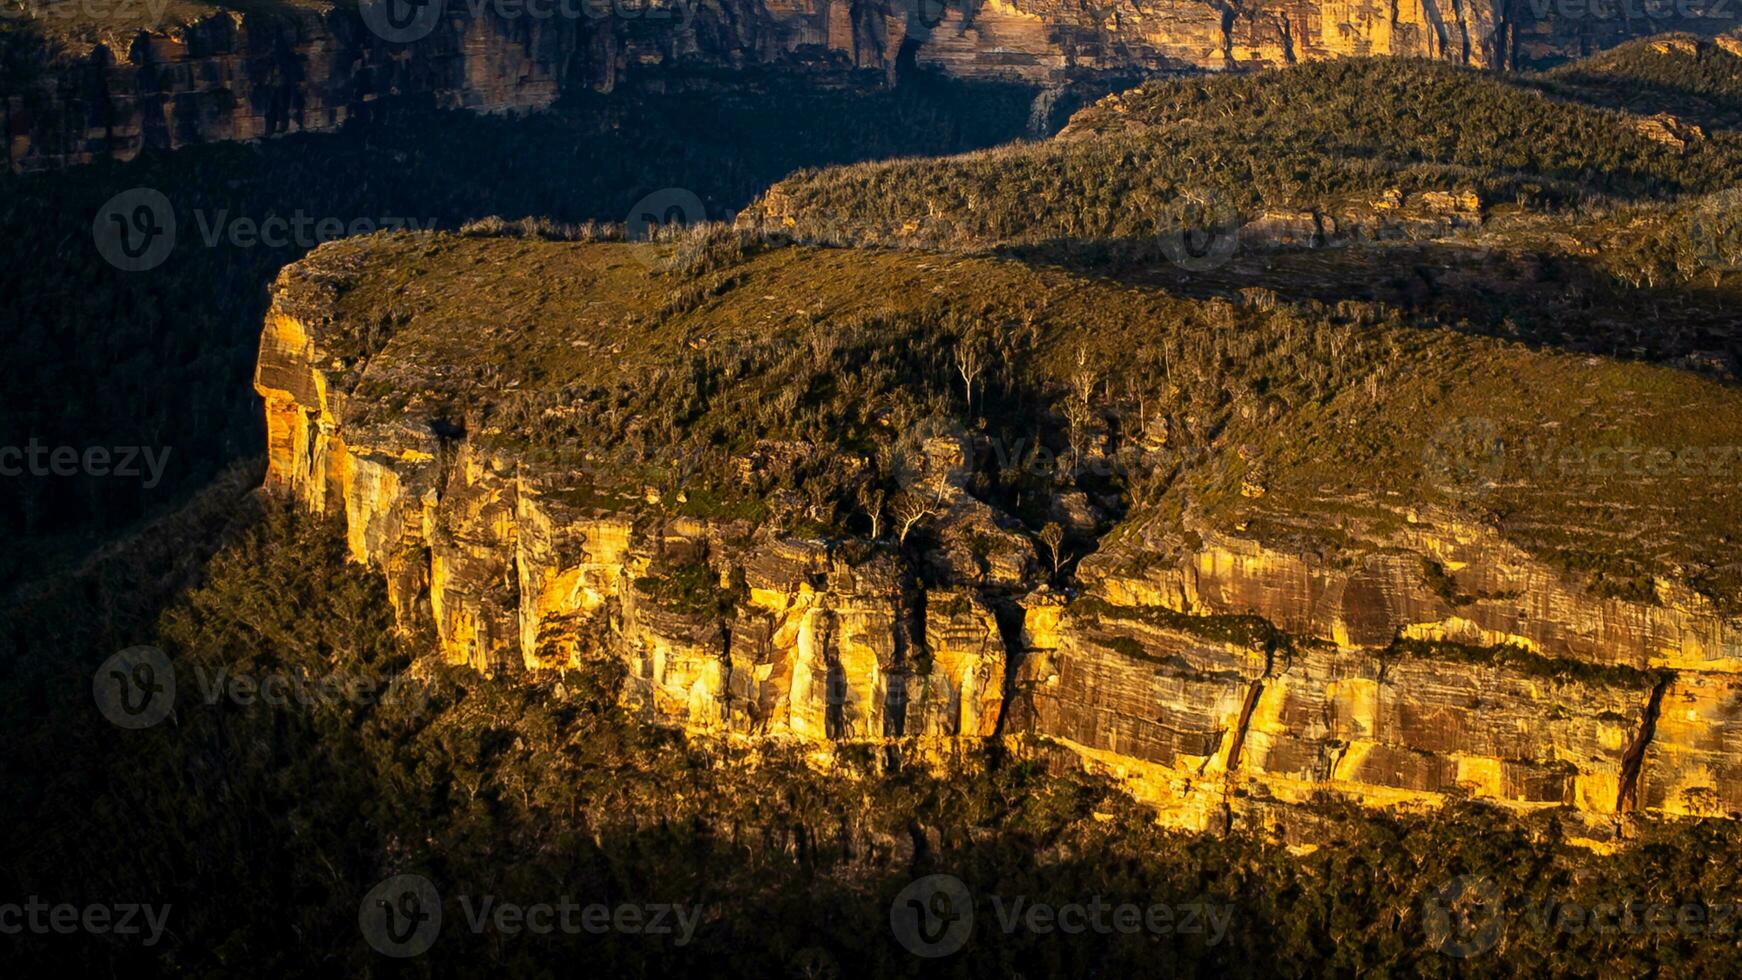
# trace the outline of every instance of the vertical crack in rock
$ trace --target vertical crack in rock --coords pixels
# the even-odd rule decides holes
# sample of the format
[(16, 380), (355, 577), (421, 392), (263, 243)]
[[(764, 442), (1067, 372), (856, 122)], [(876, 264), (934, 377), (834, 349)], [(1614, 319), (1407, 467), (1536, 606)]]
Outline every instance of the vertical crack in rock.
[(929, 592), (918, 583), (912, 568), (907, 567), (901, 589), (900, 612), (893, 634), (893, 661), (897, 666), (884, 694), (884, 736), (899, 738), (907, 734), (909, 712), (917, 708), (911, 693), (916, 673), (915, 666), (919, 653), (929, 657), (934, 653), (928, 646), (925, 626), (928, 613)]
[(1264, 692), (1265, 681), (1275, 675), (1275, 661), (1279, 645), (1274, 632), (1265, 642), (1265, 666), (1262, 674), (1249, 683), (1233, 732), (1224, 768), (1222, 812), (1225, 832), (1232, 832), (1234, 819), (1232, 803), (1241, 757), (1251, 724), (1251, 719)]
[(722, 614), (717, 620), (721, 643), (719, 662), (721, 666), (721, 680), (719, 686), (720, 693), (718, 697), (720, 716), (723, 720), (731, 716), (731, 703), (733, 699), (733, 666), (732, 653), (733, 633), (730, 619)]
[(1351, 749), (1351, 744), (1345, 740), (1335, 745), (1334, 750), (1326, 776), (1327, 783), (1335, 783), (1338, 778), (1338, 770)]
[(1443, 57), (1445, 52), (1449, 50), (1449, 38), (1447, 28), (1440, 10), (1436, 4), (1436, 0), (1424, 0), (1422, 7), (1423, 15), (1433, 32), (1434, 39), (1438, 42), (1436, 47), (1430, 46), (1429, 53), (1431, 57)]
[(1516, 53), (1515, 36), (1516, 29), (1511, 17), (1512, 3), (1503, 3), (1496, 6), (1494, 13), (1494, 20), (1493, 42), (1495, 46), (1495, 65), (1504, 70), (1516, 70), (1518, 66)]
[(1017, 689), (1016, 680), (1025, 655), (1025, 649), (1022, 641), (1023, 633), (1024, 611), (1020, 603), (988, 599), (987, 603), (992, 610), (995, 624), (1005, 651), (1005, 669), (1002, 682), (999, 710), (992, 734), (995, 740), (1001, 740), (1005, 735), (1007, 720), (1010, 716)]
[(824, 721), (826, 737), (831, 740), (839, 740), (846, 737), (846, 706), (848, 683), (840, 658), (840, 652), (835, 641), (835, 617), (829, 609), (822, 609), (818, 618), (819, 635), (816, 640), (825, 664), (825, 706)]
[(1221, 12), (1221, 52), (1224, 59), (1224, 67), (1231, 67), (1236, 63), (1233, 50), (1232, 34), (1235, 17), (1235, 10), (1231, 7), (1224, 7)]
[(1460, 56), (1466, 64), (1470, 55), (1470, 29), (1469, 20), (1461, 0), (1450, 0), (1461, 43)]
[(1622, 757), (1620, 781), (1617, 803), (1617, 815), (1635, 812), (1638, 808), (1638, 791), (1645, 753), (1654, 735), (1665, 692), (1674, 675), (1665, 671), (1656, 682), (1643, 712), (1640, 728), (1625, 750)]
[(1232, 800), (1236, 782), (1238, 766), (1252, 715), (1263, 692), (1264, 681), (1262, 677), (1250, 682), (1233, 732), (1223, 775), (1223, 797), (1222, 801), (1223, 833), (1233, 831), (1234, 819)]
[(1263, 691), (1263, 679), (1255, 679), (1250, 683), (1235, 727), (1225, 768), (1231, 780), (1237, 768), (1252, 714)]

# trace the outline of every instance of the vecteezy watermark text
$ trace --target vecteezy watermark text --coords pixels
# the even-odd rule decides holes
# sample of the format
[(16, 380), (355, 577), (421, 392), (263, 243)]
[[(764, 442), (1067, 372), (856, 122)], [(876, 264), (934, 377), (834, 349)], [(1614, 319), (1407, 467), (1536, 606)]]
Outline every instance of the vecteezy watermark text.
[(686, 29), (693, 19), (700, 0), (361, 0), (358, 13), (372, 33), (389, 43), (410, 44), (429, 36), (445, 17), (465, 17), (474, 22), (483, 19), (487, 11), (498, 20), (530, 19), (539, 21), (618, 18), (654, 21), (670, 20)]
[[(701, 906), (670, 903), (583, 903), (563, 894), (555, 902), (516, 903), (488, 894), (477, 898), (461, 894), (457, 899), (464, 927), (476, 935), (491, 931), (504, 936), (563, 934), (567, 935), (615, 933), (667, 937), (674, 946), (685, 946), (692, 940), (703, 916)], [(379, 953), (400, 959), (428, 952), (440, 936), (444, 919), (443, 899), (433, 883), (419, 874), (400, 874), (384, 880), (365, 895), (359, 907), (359, 928), (366, 942)]]
[(1505, 437), (1496, 420), (1469, 416), (1443, 426), (1430, 437), (1424, 448), (1422, 469), (1432, 483), (1448, 494), (1473, 495), (1504, 479), (1563, 484), (1589, 483), (1608, 479), (1667, 478), (1731, 479), (1742, 472), (1742, 445), (1645, 445), (1626, 440), (1607, 445), (1582, 445), (1549, 437)]
[(162, 24), (169, 0), (23, 0), (15, 6), (9, 5), (0, 9), (0, 19), (61, 20), (77, 20), (89, 22), (124, 21), (137, 25), (148, 26)]
[(1524, 903), (1508, 903), (1493, 878), (1466, 874), (1449, 880), (1422, 897), (1422, 921), (1428, 946), (1449, 957), (1466, 958), (1488, 953), (1520, 930), (1540, 936), (1676, 935), (1715, 938), (1731, 941), (1742, 936), (1742, 901), (1673, 901), (1627, 898), (1582, 901), (1551, 897)]
[[(288, 215), (270, 214), (262, 218), (231, 214), (228, 209), (194, 209), (192, 213), (199, 241), (209, 249), (225, 244), (235, 248), (265, 247), (311, 249), (327, 241), (381, 231), (434, 231), (438, 219), (394, 216), (348, 218), (312, 215), (298, 209)], [(153, 188), (136, 188), (116, 194), (100, 207), (92, 222), (93, 239), (100, 254), (115, 267), (132, 273), (154, 269), (168, 259), (178, 242), (178, 222), (174, 207), (166, 196)]]
[(97, 477), (144, 478), (143, 489), (151, 490), (160, 484), (172, 447), (98, 446), (81, 449), (65, 445), (49, 447), (33, 436), (25, 445), (0, 447), (0, 477), (69, 477), (81, 475)]
[[(214, 670), (196, 666), (193, 672), (201, 703), (210, 707), (223, 699), (242, 707), (262, 706), (278, 708), (332, 705), (397, 705), (421, 712), (430, 702), (434, 682), (402, 674), (385, 677), (341, 672), (318, 677), (296, 672), (253, 673), (235, 672), (227, 665)], [(93, 675), (93, 697), (101, 714), (119, 728), (146, 729), (166, 719), (176, 705), (178, 672), (166, 653), (150, 645), (125, 649), (107, 659)]]
[(24, 933), (72, 935), (78, 933), (130, 937), (143, 935), (142, 946), (157, 945), (163, 933), (172, 906), (137, 903), (97, 903), (82, 905), (70, 903), (49, 903), (32, 894), (25, 902), (0, 903), (0, 934), (17, 935)]
[(1679, 19), (1688, 20), (1704, 18), (1731, 21), (1742, 17), (1742, 5), (1735, 0), (1529, 0), (1530, 11), (1539, 20), (1559, 19), (1564, 20), (1610, 20), (1617, 19), (1629, 21)]
[(555, 903), (520, 904), (498, 900), (495, 896), (485, 895), (475, 903), (470, 896), (461, 895), (458, 900), (467, 926), (475, 935), (490, 930), (506, 935), (514, 935), (524, 932), (538, 935), (587, 933), (592, 934), (620, 933), (671, 936), (673, 945), (682, 946), (691, 941), (701, 918), (701, 907), (662, 903), (633, 904), (579, 903), (564, 895)]
[[(1233, 917), (1232, 905), (1203, 902), (1170, 903), (1113, 901), (1097, 894), (1083, 900), (1058, 903), (1032, 900), (1025, 896), (1008, 897), (993, 894), (990, 899), (994, 925), (1007, 937), (1023, 931), (1036, 935), (1139, 935), (1185, 937), (1213, 947), (1225, 939)], [(947, 956), (960, 950), (971, 938), (976, 921), (974, 898), (964, 882), (954, 875), (934, 874), (916, 880), (898, 892), (890, 907), (891, 930), (898, 943), (915, 955), (929, 958)]]

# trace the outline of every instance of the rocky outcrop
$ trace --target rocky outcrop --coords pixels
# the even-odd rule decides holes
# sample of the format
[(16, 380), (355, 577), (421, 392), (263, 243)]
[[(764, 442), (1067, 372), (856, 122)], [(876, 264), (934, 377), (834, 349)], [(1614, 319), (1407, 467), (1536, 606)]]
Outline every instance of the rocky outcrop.
[(1172, 822), (1202, 830), (1260, 803), (1303, 803), (1327, 791), (1378, 805), (1436, 804), (1452, 797), (1475, 797), (1523, 808), (1566, 806), (1597, 815), (1616, 813), (1626, 748), (1639, 730), (1654, 682), (1648, 674), (1622, 675), (1601, 680), (1527, 673), (1518, 667), (1351, 650), (1326, 643), (1270, 650), (1203, 634), (1203, 624), (1145, 609), (1078, 600), (1068, 613), (1056, 646), (1027, 662), (1022, 682), (1032, 698), (1035, 729), (1125, 780), (1136, 794), (1157, 804)]
[(1659, 113), (1637, 121), (1636, 126), (1641, 133), (1653, 140), (1684, 154), (1693, 146), (1704, 140), (1705, 135), (1701, 127), (1681, 120), (1668, 113)]
[(1404, 515), (1408, 522), (1331, 560), (1288, 551), (1206, 527), (1198, 533), (1202, 543), (1175, 564), (1156, 564), (1154, 554), (1178, 553), (1175, 543), (1140, 534), (1087, 560), (1082, 572), (1108, 600), (1122, 605), (1163, 607), (1198, 615), (1254, 615), (1293, 635), (1328, 641), (1347, 649), (1379, 649), (1398, 638), (1455, 642), (1472, 646), (1514, 646), (1540, 656), (1598, 666), (1649, 669), (1742, 671), (1742, 629), (1703, 598), (1663, 581), (1655, 603), (1597, 596), (1484, 527), (1420, 509)]
[(1742, 631), (1699, 599), (1667, 589), (1656, 603), (1593, 598), (1554, 572), (1476, 528), (1423, 521), (1352, 567), (1337, 567), (1233, 537), (1205, 535), (1202, 546), (1174, 564), (1133, 541), (1087, 560), (1088, 595), (1067, 606), (1061, 624), (1037, 638), (1018, 685), (1032, 706), (1032, 727), (1112, 773), (1183, 826), (1214, 827), (1244, 807), (1303, 802), (1326, 791), (1380, 805), (1433, 805), (1468, 796), (1526, 809), (1568, 807), (1587, 816), (1596, 837), (1622, 814), (1707, 815), (1742, 813), (1742, 778), (1731, 736), (1742, 708)]
[(1505, 68), (1581, 56), (1643, 34), (1676, 29), (1708, 34), (1734, 26), (1734, 19), (1701, 16), (1701, 10), (1679, 18), (1670, 9), (1654, 20), (1605, 15), (1589, 16), (1582, 7), (1406, 0), (1385, 4), (1354, 0), (1350, 2), (1150, 3), (1126, 0), (1091, 6), (1064, 4), (1051, 0), (987, 0), (962, 4), (953, 0), (915, 0), (900, 33), (914, 42), (917, 63), (963, 77), (1001, 76), (1048, 83), (1073, 72), (1127, 68), (1216, 70), (1252, 66), (1281, 66), (1315, 59), (1356, 56), (1397, 56), (1443, 60), (1475, 67)]
[[(1640, 817), (1742, 815), (1742, 625), (1684, 584), (1659, 580), (1655, 597), (1605, 595), (1485, 524), (1427, 506), (1338, 518), (1336, 551), (1314, 550), (1218, 524), (1195, 505), (1169, 521), (1141, 511), (1125, 516), (1075, 568), (1076, 594), (1040, 585), (1040, 557), (999, 509), (974, 495), (973, 435), (948, 425), (918, 427), (903, 484), (933, 522), (925, 548), (900, 547), (891, 529), (868, 542), (806, 537), (746, 518), (681, 516), (669, 506), (685, 491), (664, 485), (604, 490), (577, 467), (551, 464), (450, 410), (441, 390), (465, 375), (458, 348), (402, 347), (376, 312), (346, 305), (365, 246), (325, 247), (281, 276), (263, 337), (255, 387), (265, 399), (270, 451), (267, 485), (320, 512), (342, 515), (352, 556), (382, 571), (402, 621), (432, 618), (444, 657), (489, 672), (576, 667), (613, 657), (627, 669), (626, 701), (649, 722), (730, 737), (780, 737), (811, 743), (1001, 737), (1018, 751), (1111, 775), (1175, 826), (1286, 825), (1290, 811), (1327, 793), (1385, 807), (1431, 807), (1464, 798), (1564, 814), (1579, 838), (1609, 842)], [(1087, 537), (1103, 519), (1079, 490), (1050, 508)], [(599, 257), (569, 271), (580, 280), (626, 266), (603, 246), (563, 246)], [(773, 301), (755, 277), (783, 267), (777, 255), (760, 271), (736, 270), (748, 293)], [(1282, 484), (1241, 497), (1252, 507), (1281, 507)], [(416, 345), (454, 339), (432, 317)], [(422, 290), (395, 280), (395, 296)]]
[(394, 95), (428, 97), (441, 106), (497, 111), (546, 107), (564, 90), (719, 84), (701, 77), (760, 64), (847, 78), (855, 70), (889, 83), (909, 64), (960, 78), (1012, 80), (1053, 88), (1088, 76), (1284, 65), (1328, 57), (1379, 55), (1431, 58), (1487, 68), (1579, 55), (1641, 34), (1678, 27), (1705, 33), (1730, 22), (1620, 20), (1518, 16), (1509, 5), (1415, 0), (1394, 4), (1277, 2), (1225, 5), (1196, 0), (1158, 4), (1125, 0), (1094, 7), (1037, 0), (814, 0), (796, 4), (750, 0), (571, 0), (453, 3), (438, 17), (394, 0), (370, 0), (359, 8), (316, 2), (215, 12), (186, 23), (153, 16), (138, 24), (71, 25), (58, 13), (12, 24), (8, 43), (20, 53), (2, 80), (9, 159), (14, 170), (40, 170), (200, 142), (332, 129)]
[[(441, 426), (356, 423), (352, 391), (356, 353), (319, 330), (321, 320), (278, 305), (267, 321), (255, 383), (266, 402), (269, 451), (268, 487), (292, 494), (312, 511), (343, 515), (351, 556), (384, 571), (394, 607), (404, 621), (432, 616), (445, 658), (487, 671), (574, 667), (595, 656), (619, 656), (628, 668), (628, 698), (648, 721), (710, 732), (790, 736), (818, 740), (993, 735), (1000, 722), (1007, 673), (1005, 646), (993, 613), (976, 591), (916, 590), (907, 571), (886, 554), (851, 561), (820, 543), (755, 533), (746, 523), (679, 519), (652, 521), (576, 491), (571, 476), (484, 450)], [(936, 474), (938, 500), (950, 474)]]

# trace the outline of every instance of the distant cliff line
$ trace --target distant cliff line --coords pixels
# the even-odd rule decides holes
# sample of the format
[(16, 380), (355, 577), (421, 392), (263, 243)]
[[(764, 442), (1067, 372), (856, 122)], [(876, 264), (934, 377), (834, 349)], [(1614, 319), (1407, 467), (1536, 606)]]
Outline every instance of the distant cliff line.
[(566, 92), (712, 84), (752, 66), (811, 74), (827, 84), (893, 85), (904, 70), (930, 70), (958, 79), (1014, 81), (1045, 89), (1088, 78), (1265, 67), (1344, 56), (1423, 57), (1483, 68), (1515, 68), (1581, 56), (1638, 36), (1676, 29), (1711, 36), (1737, 27), (1741, 13), (1687, 0), (1648, 7), (1641, 18), (1562, 0), (1448, 2), (1410, 0), (1336, 8), (1294, 0), (1226, 6), (1201, 1), (1157, 6), (1124, 0), (1088, 7), (1038, 0), (829, 0), (797, 9), (750, 0), (528, 4), (495, 0), (400, 8), (401, 0), (367, 0), (361, 8), (295, 2), (249, 14), (223, 9), (177, 21), (161, 4), (83, 6), (85, 21), (28, 9), (6, 23), (0, 39), (14, 54), (0, 79), (10, 168), (20, 172), (47, 170), (204, 142), (332, 130), (391, 96), (431, 97), (440, 106), (490, 112), (545, 109)]

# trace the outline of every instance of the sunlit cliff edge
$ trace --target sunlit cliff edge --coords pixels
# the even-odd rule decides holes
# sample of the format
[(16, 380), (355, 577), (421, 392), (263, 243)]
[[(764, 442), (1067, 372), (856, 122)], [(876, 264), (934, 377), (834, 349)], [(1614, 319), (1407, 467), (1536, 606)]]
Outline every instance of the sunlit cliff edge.
[[(1546, 432), (1563, 448), (1614, 445), (1716, 461), (1742, 440), (1742, 395), (1699, 375), (1462, 336), (1336, 322), (1349, 310), (1234, 307), (994, 260), (907, 253), (737, 245), (732, 255), (673, 260), (670, 247), (399, 234), (327, 245), (279, 277), (255, 383), (267, 406), (270, 488), (344, 520), (352, 557), (382, 571), (400, 618), (432, 617), (445, 659), (490, 671), (557, 669), (615, 656), (629, 667), (628, 697), (648, 721), (721, 736), (816, 742), (980, 737), (1113, 775), (1175, 826), (1285, 825), (1294, 805), (1328, 792), (1378, 806), (1431, 806), (1467, 796), (1522, 810), (1565, 807), (1591, 839), (1612, 839), (1630, 818), (1742, 813), (1742, 635), (1729, 579), (1708, 570), (1736, 567), (1735, 501), (1718, 471), (1670, 469), (1618, 481), (1530, 474), (1531, 461), (1446, 447), (1442, 434), (1480, 403), (1503, 441)], [(1268, 394), (1209, 419), (1195, 386), (1216, 383), (1207, 364), (1260, 382)], [(985, 340), (993, 367), (967, 388), (955, 350)], [(1348, 376), (1287, 380), (1338, 343)], [(1067, 585), (1037, 531), (1047, 518), (1066, 529)], [(1591, 554), (1650, 570), (1637, 586), (1605, 578)], [(1143, 376), (1135, 349), (1173, 351), (1162, 376)]]

